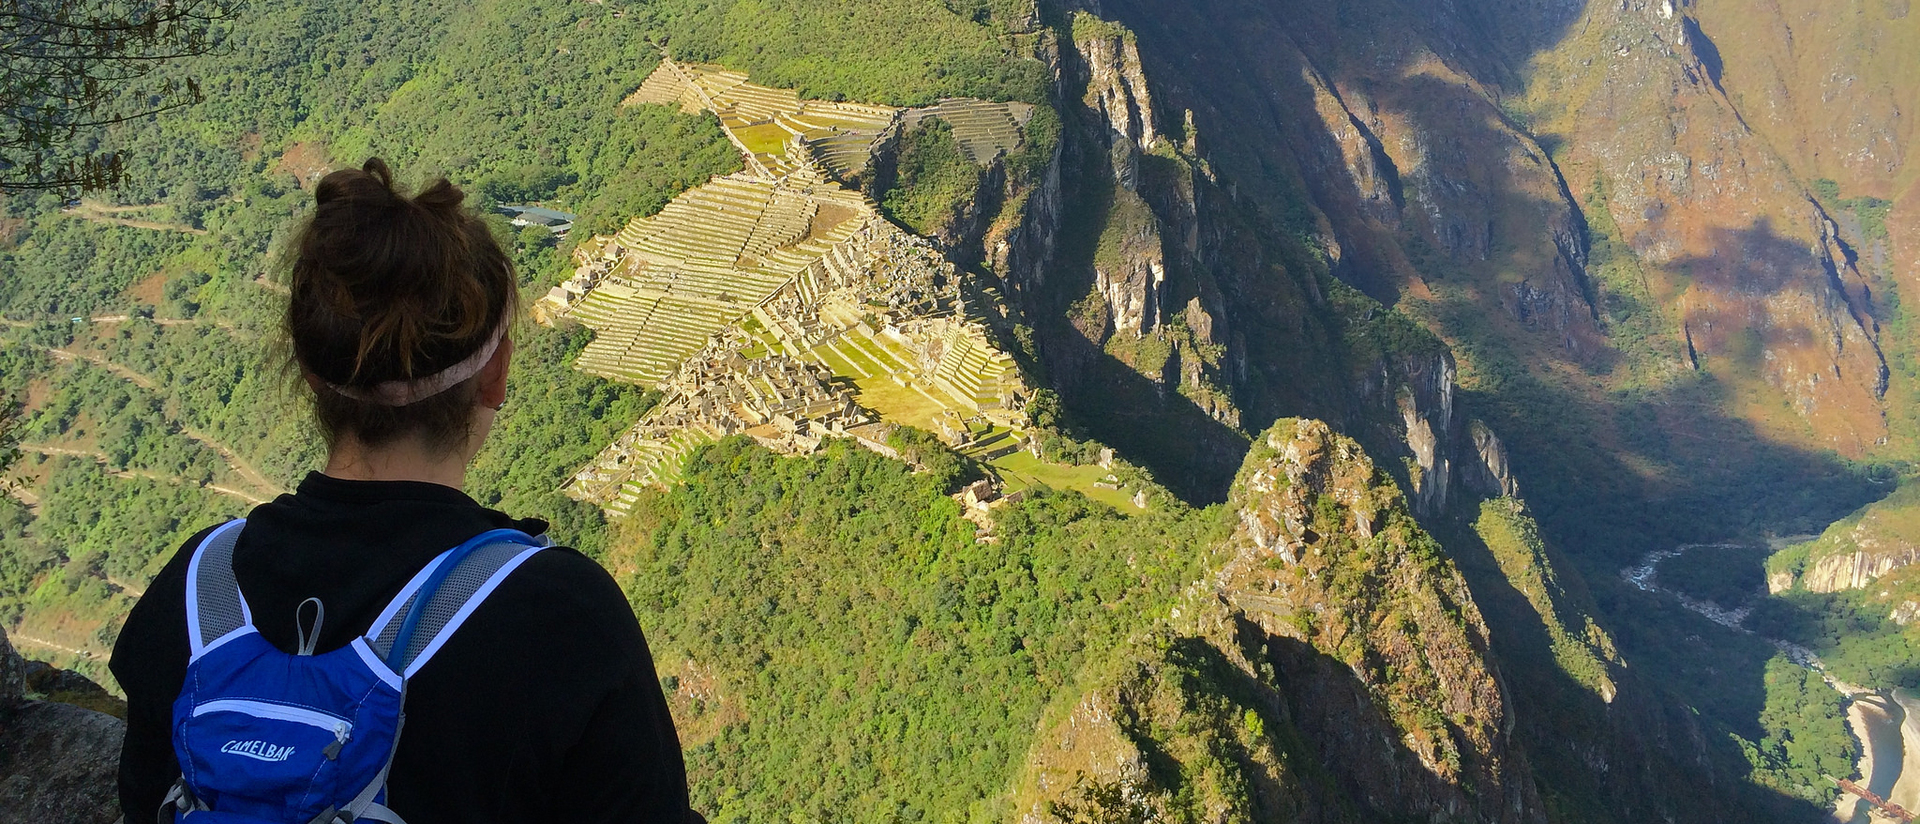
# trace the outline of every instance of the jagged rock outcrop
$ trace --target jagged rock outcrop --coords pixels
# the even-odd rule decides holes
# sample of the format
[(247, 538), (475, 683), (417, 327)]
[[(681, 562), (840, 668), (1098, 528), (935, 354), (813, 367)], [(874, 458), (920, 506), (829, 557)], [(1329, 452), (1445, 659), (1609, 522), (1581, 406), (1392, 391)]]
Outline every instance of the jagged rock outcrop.
[[(1438, 813), (1483, 821), (1528, 821), (1543, 816), (1523, 757), (1508, 739), (1509, 713), (1497, 669), (1489, 657), (1489, 632), (1459, 572), (1410, 515), (1398, 490), (1356, 443), (1315, 420), (1287, 420), (1277, 423), (1258, 443), (1236, 483), (1240, 523), (1233, 540), (1235, 555), (1216, 579), (1228, 598), (1268, 635), (1306, 645), (1272, 644), (1275, 670), (1318, 672), (1322, 677), (1299, 683), (1290, 676), (1282, 686), (1301, 707), (1351, 709), (1302, 722), (1327, 759), (1344, 764), (1370, 806), (1394, 814), (1429, 816)], [(1383, 725), (1377, 734), (1356, 721), (1370, 718)], [(1382, 753), (1376, 734), (1400, 745)]]
[(1463, 480), (1474, 493), (1489, 498), (1519, 498), (1519, 485), (1512, 473), (1506, 448), (1497, 435), (1481, 421), (1475, 420), (1467, 424), (1467, 434), (1473, 446), (1473, 454), (1476, 460), (1470, 461), (1462, 467)]
[[(1392, 819), (1515, 823), (1547, 820), (1524, 754), (1510, 739), (1511, 714), (1485, 625), (1462, 577), (1412, 517), (1394, 484), (1355, 443), (1316, 420), (1283, 420), (1258, 441), (1236, 483), (1233, 500), (1239, 518), (1223, 568), (1192, 590), (1161, 631), (1118, 652), (1107, 677), (1041, 733), (1017, 796), (1025, 820), (1044, 821), (1066, 812), (1150, 815), (1150, 820), (1335, 822)], [(1164, 777), (1176, 770), (1189, 782), (1190, 809), (1180, 810)]]
[(1408, 471), (1411, 488), (1409, 496), (1416, 513), (1437, 514), (1449, 501), (1460, 437), (1454, 402), (1457, 372), (1451, 356), (1443, 356), (1404, 360), (1394, 394), (1394, 404), (1402, 422), (1406, 446), (1411, 451), (1414, 464)]
[(1380, 441), (1404, 448), (1404, 478), (1409, 486), (1407, 497), (1416, 515), (1429, 518), (1485, 498), (1517, 496), (1518, 486), (1505, 446), (1495, 432), (1483, 422), (1466, 418), (1457, 408), (1458, 372), (1452, 355), (1436, 344), (1423, 350), (1400, 353), (1381, 359), (1367, 375), (1353, 383), (1357, 394), (1375, 413)]
[(1168, 273), (1159, 221), (1139, 192), (1142, 183), (1141, 154), (1153, 152), (1162, 140), (1155, 127), (1156, 114), (1134, 37), (1127, 30), (1083, 16), (1073, 29), (1072, 82), (1085, 88), (1080, 103), (1090, 120), (1106, 128), (1107, 153), (1116, 190), (1101, 250), (1095, 256), (1096, 289), (1105, 301), (1113, 332), (1138, 337), (1151, 333), (1164, 322), (1164, 290)]
[(62, 692), (104, 696), (104, 691), (79, 676), (44, 667), (34, 667), (14, 652), (4, 632), (0, 630), (0, 821), (57, 824), (107, 824), (119, 818), (116, 774), (124, 723), (114, 716), (65, 703), (29, 698), (29, 676), (38, 671), (35, 685)]

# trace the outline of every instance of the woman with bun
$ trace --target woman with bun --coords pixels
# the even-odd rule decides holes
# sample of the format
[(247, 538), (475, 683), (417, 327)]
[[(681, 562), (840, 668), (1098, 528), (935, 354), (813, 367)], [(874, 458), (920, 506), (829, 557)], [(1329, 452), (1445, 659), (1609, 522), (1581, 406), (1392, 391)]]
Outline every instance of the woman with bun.
[[(313, 417), (329, 448), (324, 470), (310, 473), (293, 492), (252, 510), (230, 545), (230, 571), (259, 637), (282, 653), (323, 654), (356, 644), (437, 557), (493, 529), (541, 536), (547, 524), (486, 509), (462, 492), (466, 472), (504, 404), (518, 301), (512, 264), (454, 186), (441, 179), (411, 197), (397, 190), (387, 165), (375, 158), (360, 169), (329, 173), (315, 189), (315, 208), (297, 237), (284, 330), (293, 363), (310, 389)], [(692, 821), (681, 750), (643, 634), (620, 589), (600, 566), (570, 549), (529, 551), (404, 684), (404, 724), (385, 776), (384, 808), (411, 823)], [(126, 822), (172, 821), (170, 790), (184, 777), (174, 744), (176, 704), (203, 643), (189, 643), (188, 566), (213, 527), (189, 541), (155, 579), (127, 619), (110, 664), (128, 699), (128, 725), (118, 780)], [(255, 760), (287, 756), (284, 748), (236, 744)]]

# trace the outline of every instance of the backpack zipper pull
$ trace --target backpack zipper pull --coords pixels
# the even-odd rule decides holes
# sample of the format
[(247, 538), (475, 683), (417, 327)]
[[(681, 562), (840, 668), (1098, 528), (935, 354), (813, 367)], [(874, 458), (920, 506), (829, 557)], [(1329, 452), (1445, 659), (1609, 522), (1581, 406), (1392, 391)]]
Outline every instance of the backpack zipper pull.
[(335, 726), (334, 733), (337, 739), (323, 750), (324, 757), (329, 760), (336, 760), (345, 743), (349, 741), (351, 737), (349, 727), (344, 721)]

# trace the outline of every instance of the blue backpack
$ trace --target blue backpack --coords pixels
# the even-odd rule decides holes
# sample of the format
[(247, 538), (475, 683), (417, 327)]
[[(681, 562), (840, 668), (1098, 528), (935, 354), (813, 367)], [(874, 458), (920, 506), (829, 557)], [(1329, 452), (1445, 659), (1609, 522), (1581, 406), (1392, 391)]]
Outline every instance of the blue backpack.
[[(312, 597), (299, 606), (300, 648), (295, 655), (282, 652), (260, 636), (232, 571), (232, 553), (245, 519), (219, 526), (193, 553), (186, 577), (186, 605), (191, 657), (181, 694), (174, 704), (172, 738), (182, 774), (159, 813), (160, 824), (350, 824), (355, 821), (405, 822), (385, 806), (387, 777), (401, 734), (406, 684), (502, 580), (549, 542), (512, 530), (490, 530), (440, 555), (412, 578), (363, 635), (342, 648), (315, 656), (325, 608)], [(303, 619), (313, 604), (311, 630)]]

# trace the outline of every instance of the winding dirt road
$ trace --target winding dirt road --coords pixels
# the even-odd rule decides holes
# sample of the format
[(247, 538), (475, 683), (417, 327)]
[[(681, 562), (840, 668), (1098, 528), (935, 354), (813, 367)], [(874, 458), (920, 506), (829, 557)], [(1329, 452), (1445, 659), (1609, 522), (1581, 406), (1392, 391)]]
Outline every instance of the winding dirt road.
[[(133, 469), (121, 470), (106, 469), (106, 474), (114, 477), (143, 479), (163, 483), (201, 488), (230, 496), (256, 505), (266, 503), (268, 499), (235, 488), (209, 483), (203, 484), (177, 476), (170, 476), (144, 470)], [(23, 451), (52, 456), (64, 456), (90, 458), (105, 467), (109, 458), (100, 452), (37, 444), (23, 444), (18, 447)]]
[[(229, 467), (257, 489), (272, 496), (287, 492), (250, 465), (233, 450), (210, 436), (188, 425), (182, 421), (172, 421), (184, 435), (212, 449), (222, 457)], [(96, 355), (49, 347), (48, 352), (56, 359), (68, 362), (79, 359), (104, 369), (117, 376), (145, 389), (158, 390), (158, 383), (150, 377)]]

